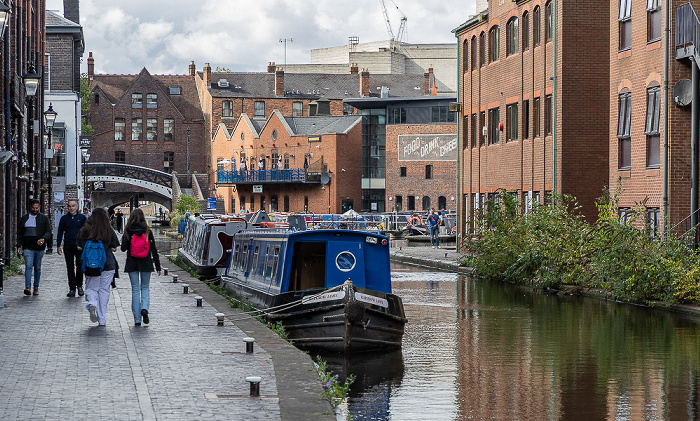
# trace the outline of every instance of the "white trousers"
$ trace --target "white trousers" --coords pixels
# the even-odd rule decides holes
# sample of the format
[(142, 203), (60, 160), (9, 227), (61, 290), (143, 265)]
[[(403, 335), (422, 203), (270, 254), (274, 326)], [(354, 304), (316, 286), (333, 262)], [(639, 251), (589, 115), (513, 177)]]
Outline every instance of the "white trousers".
[(106, 324), (106, 317), (110, 295), (110, 285), (114, 277), (115, 270), (110, 270), (108, 271), (103, 271), (100, 276), (85, 276), (85, 296), (87, 301), (86, 308), (88, 310), (90, 305), (95, 305), (99, 324), (102, 325)]

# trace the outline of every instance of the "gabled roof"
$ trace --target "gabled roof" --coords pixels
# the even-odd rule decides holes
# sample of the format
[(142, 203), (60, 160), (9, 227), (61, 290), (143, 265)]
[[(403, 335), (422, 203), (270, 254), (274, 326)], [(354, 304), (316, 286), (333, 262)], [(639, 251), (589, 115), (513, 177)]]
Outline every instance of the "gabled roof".
[(256, 139), (260, 137), (261, 128), (259, 122), (255, 122), (249, 118), (247, 114), (242, 113), (233, 129), (234, 133), (239, 124), (243, 124), (247, 125), (249, 129), (252, 133), (254, 138)]
[[(335, 100), (358, 97), (360, 86), (360, 74), (285, 73), (284, 80), (286, 98), (313, 99), (324, 97)], [(249, 73), (215, 72), (212, 76), (210, 92), (212, 97), (227, 98), (275, 98), (275, 73)], [(379, 87), (384, 86), (389, 87), (389, 95), (408, 97), (422, 94), (424, 90), (424, 75), (390, 74), (369, 74), (370, 96), (379, 96)], [(218, 87), (218, 81), (225, 78), (229, 83), (229, 87)], [(198, 76), (202, 78), (201, 71)]]
[(223, 123), (219, 123), (212, 137), (212, 141), (217, 138), (218, 134), (221, 132), (225, 136), (226, 140), (230, 140), (233, 133), (234, 129), (230, 129)]
[(346, 134), (357, 125), (361, 123), (362, 117), (355, 115), (348, 116), (300, 117), (283, 117), (287, 124), (291, 129), (294, 136), (316, 135), (337, 134)]
[(45, 16), (46, 22), (47, 32), (50, 27), (80, 28), (82, 26), (68, 19), (53, 11), (47, 10), (46, 13), (46, 18)]

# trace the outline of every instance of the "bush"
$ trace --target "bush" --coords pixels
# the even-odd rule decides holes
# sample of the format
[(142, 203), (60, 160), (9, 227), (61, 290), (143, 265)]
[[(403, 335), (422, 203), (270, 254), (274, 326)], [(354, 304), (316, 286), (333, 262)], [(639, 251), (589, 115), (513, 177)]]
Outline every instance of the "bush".
[(197, 212), (201, 212), (201, 207), (194, 197), (182, 194), (178, 199), (177, 204), (174, 209), (171, 213), (171, 225), (175, 226), (175, 227), (179, 226), (180, 222), (184, 217), (184, 216), (188, 211), (192, 215)]

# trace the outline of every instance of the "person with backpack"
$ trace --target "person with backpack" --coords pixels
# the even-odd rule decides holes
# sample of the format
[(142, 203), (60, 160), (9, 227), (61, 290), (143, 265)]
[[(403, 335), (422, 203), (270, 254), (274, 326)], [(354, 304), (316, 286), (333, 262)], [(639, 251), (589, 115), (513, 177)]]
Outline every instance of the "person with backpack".
[(161, 272), (161, 265), (153, 234), (147, 225), (143, 211), (139, 208), (134, 208), (126, 224), (125, 233), (122, 238), (121, 250), (127, 252), (124, 270), (129, 276), (132, 288), (132, 310), (136, 327), (149, 322), (149, 308), (150, 302), (149, 287), (151, 274), (155, 268), (159, 276)]
[(81, 258), (83, 272), (85, 276), (85, 296), (87, 301), (86, 308), (90, 314), (90, 321), (99, 323), (99, 326), (105, 326), (108, 304), (110, 296), (110, 285), (114, 276), (117, 263), (113, 253), (120, 245), (118, 238), (110, 223), (107, 211), (102, 208), (96, 208), (83, 226), (78, 235), (78, 245), (82, 252)]

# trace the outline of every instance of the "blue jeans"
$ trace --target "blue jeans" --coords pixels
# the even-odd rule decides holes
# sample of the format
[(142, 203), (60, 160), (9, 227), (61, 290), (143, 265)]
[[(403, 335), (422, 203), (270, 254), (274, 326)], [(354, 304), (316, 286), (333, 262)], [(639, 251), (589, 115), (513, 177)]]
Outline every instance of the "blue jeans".
[(41, 271), (41, 264), (44, 253), (44, 250), (38, 251), (23, 249), (23, 254), (25, 261), (25, 288), (31, 288), (32, 272), (34, 276), (34, 289), (38, 290), (40, 281)]
[(431, 246), (439, 246), (439, 227), (440, 226), (436, 225), (430, 228), (430, 236)]
[(141, 323), (141, 310), (144, 309), (148, 311), (150, 302), (149, 291), (149, 287), (151, 275), (151, 272), (128, 272), (132, 288), (132, 310), (134, 317), (135, 323)]

